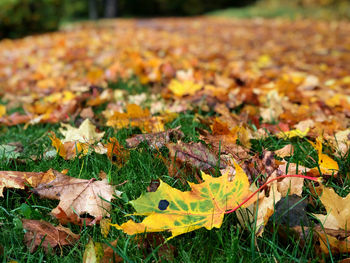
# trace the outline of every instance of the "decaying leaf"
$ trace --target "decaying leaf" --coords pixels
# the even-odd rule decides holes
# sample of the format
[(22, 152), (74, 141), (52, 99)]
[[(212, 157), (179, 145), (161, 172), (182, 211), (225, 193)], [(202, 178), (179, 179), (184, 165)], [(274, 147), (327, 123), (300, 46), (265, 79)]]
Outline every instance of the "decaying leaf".
[(210, 151), (207, 147), (200, 143), (185, 143), (180, 141), (176, 144), (167, 144), (169, 151), (171, 160), (178, 161), (189, 165), (205, 171), (216, 167), (217, 165), (221, 169), (225, 168), (226, 166), (222, 159), (219, 163), (219, 158)]
[(330, 143), (333, 148), (334, 149), (343, 156), (345, 156), (348, 152), (350, 148), (350, 128), (342, 131), (338, 131), (334, 136), (327, 136), (327, 139)]
[[(113, 263), (122, 262), (123, 260), (120, 256), (116, 254), (112, 248), (106, 244), (103, 244), (99, 242), (95, 242), (90, 238), (88, 243), (85, 247), (85, 249), (83, 257), (83, 263)], [(117, 245), (117, 240), (111, 242), (112, 247)]]
[(277, 137), (285, 139), (289, 139), (294, 137), (298, 137), (302, 138), (306, 136), (308, 134), (309, 130), (308, 128), (304, 131), (303, 131), (296, 129), (288, 131), (281, 132), (277, 134)]
[(275, 151), (275, 154), (279, 157), (283, 158), (288, 156), (292, 156), (294, 152), (294, 148), (292, 144), (289, 144), (280, 149)]
[(119, 167), (123, 166), (127, 161), (129, 157), (129, 151), (125, 149), (122, 145), (121, 146), (116, 138), (109, 138), (110, 142), (106, 145), (107, 151), (107, 155), (110, 160)]
[[(99, 142), (102, 138), (105, 132), (97, 133), (96, 131), (96, 127), (91, 123), (89, 119), (86, 119), (80, 126), (79, 128), (75, 128), (67, 124), (61, 123), (62, 127), (59, 131), (66, 137), (61, 140), (56, 137), (55, 133), (51, 132), (50, 138), (52, 142), (52, 144), (56, 149), (58, 154), (62, 157), (67, 160), (74, 158), (80, 153), (83, 155), (86, 155), (90, 149), (100, 154), (105, 154), (107, 151), (105, 147)], [(98, 143), (95, 145), (93, 144)]]
[[(256, 230), (255, 234), (260, 237), (263, 233), (265, 225), (268, 223), (269, 219), (275, 210), (275, 205), (284, 197), (288, 195), (292, 195), (301, 196), (303, 188), (304, 180), (303, 178), (284, 178), (283, 180), (271, 182), (270, 188), (268, 197), (265, 192), (259, 193), (258, 198), (258, 202), (248, 207), (246, 211), (242, 210), (239, 215), (239, 218), (242, 224), (245, 224), (245, 222), (255, 222)], [(284, 163), (279, 165), (277, 170), (274, 170), (269, 178), (270, 180), (276, 177), (278, 172), (279, 175), (284, 174), (296, 174), (296, 164), (291, 164)], [(302, 171), (303, 166), (299, 166), (299, 171)]]
[(320, 221), (326, 229), (327, 228), (337, 230), (341, 229), (344, 230), (349, 230), (350, 224), (350, 195), (344, 198), (335, 193), (335, 191), (331, 188), (321, 186), (322, 192), (320, 199), (322, 203), (325, 207), (328, 215), (314, 214)]
[(51, 170), (50, 170), (46, 172), (29, 172), (7, 171), (0, 171), (0, 197), (3, 197), (3, 189), (6, 188), (12, 188), (23, 189), (27, 186), (36, 187), (40, 184), (49, 182), (55, 179), (55, 175), (53, 174)]
[(235, 163), (235, 176), (233, 180), (229, 181), (232, 176), (228, 173), (216, 178), (210, 176), (202, 172), (203, 183), (199, 184), (188, 183), (193, 190), (184, 192), (176, 189), (161, 181), (160, 185), (156, 192), (149, 192), (145, 193), (139, 198), (130, 202), (136, 210), (136, 215), (146, 215), (147, 217), (140, 223), (135, 223), (132, 219), (121, 225), (113, 224), (116, 228), (121, 230), (130, 235), (147, 232), (171, 231), (172, 235), (170, 238), (204, 227), (209, 230), (215, 227), (220, 229), (225, 211), (232, 209), (244, 200), (250, 194), (248, 178), (242, 169)]
[(294, 230), (295, 235), (300, 239), (300, 245), (304, 246), (307, 240), (310, 238), (309, 235), (312, 235), (312, 237), (316, 251), (319, 254), (323, 253), (327, 255), (331, 252), (333, 256), (334, 255), (349, 253), (350, 251), (350, 232), (347, 230), (336, 230), (323, 227), (323, 226), (318, 225), (314, 227), (296, 226), (290, 229)]
[(70, 229), (60, 226), (56, 227), (45, 221), (22, 219), (23, 228), (27, 230), (27, 231), (24, 237), (24, 241), (31, 252), (33, 252), (40, 246), (44, 248), (47, 253), (50, 248), (54, 248), (57, 246), (61, 247), (65, 245), (73, 245), (79, 240), (80, 236), (73, 233)]
[(174, 116), (170, 115), (160, 116), (154, 116), (152, 117), (148, 109), (143, 110), (141, 107), (135, 104), (129, 104), (126, 108), (126, 113), (115, 112), (108, 120), (106, 124), (117, 129), (132, 127), (139, 127), (142, 131), (149, 132), (159, 132), (164, 131), (164, 123), (170, 121)]
[(105, 216), (109, 216), (109, 211), (111, 206), (109, 202), (113, 199), (114, 187), (108, 184), (107, 180), (97, 181), (94, 178), (89, 180), (71, 177), (54, 170), (51, 170), (55, 176), (55, 179), (47, 183), (41, 183), (31, 191), (41, 196), (41, 197), (60, 200), (58, 206), (52, 210), (51, 214), (56, 217), (60, 214), (62, 210), (64, 211), (69, 219), (74, 214), (80, 215), (86, 213), (87, 213), (96, 218), (101, 219)]
[(72, 127), (71, 125), (62, 123), (61, 126), (62, 126), (59, 130), (63, 135), (65, 137), (62, 141), (62, 143), (75, 141), (74, 142), (88, 143), (91, 144), (100, 141), (104, 135), (104, 132), (98, 133), (96, 132), (96, 128), (91, 122), (89, 119), (85, 119), (81, 125), (77, 128)]
[(193, 82), (189, 80), (185, 80), (181, 82), (175, 79), (173, 79), (169, 84), (168, 88), (172, 91), (175, 95), (180, 97), (186, 95), (193, 95), (199, 90), (203, 87), (202, 86)]
[(316, 150), (318, 154), (318, 167), (316, 167), (310, 170), (310, 173), (312, 173), (316, 175), (320, 175), (319, 168), (323, 175), (332, 175), (336, 176), (339, 169), (338, 163), (331, 158), (327, 155), (322, 153), (322, 141), (323, 141), (321, 137), (316, 138), (316, 144), (315, 144), (310, 141), (309, 141), (313, 146)]
[(143, 251), (145, 257), (151, 253), (157, 248), (157, 253), (161, 262), (165, 261), (166, 262), (173, 262), (176, 250), (175, 246), (168, 243), (166, 241), (163, 234), (161, 233), (147, 233), (146, 235), (142, 236), (136, 236), (135, 239), (139, 248), (139, 249)]
[(177, 140), (182, 139), (184, 135), (183, 133), (180, 129), (180, 127), (175, 128), (167, 130), (167, 131), (155, 133), (146, 134), (142, 134), (136, 135), (131, 138), (126, 139), (126, 147), (131, 148), (137, 147), (141, 142), (146, 141), (151, 148), (155, 149), (159, 149), (164, 146), (172, 140), (174, 139)]

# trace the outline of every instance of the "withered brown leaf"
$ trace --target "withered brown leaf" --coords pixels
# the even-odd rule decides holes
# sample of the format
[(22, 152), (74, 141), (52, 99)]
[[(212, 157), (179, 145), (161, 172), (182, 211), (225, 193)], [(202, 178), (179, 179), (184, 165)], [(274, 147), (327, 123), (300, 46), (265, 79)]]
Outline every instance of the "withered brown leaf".
[(75, 243), (80, 237), (79, 235), (75, 234), (69, 229), (59, 225), (56, 227), (49, 223), (45, 221), (38, 220), (34, 220), (22, 219), (23, 228), (27, 230), (27, 231), (24, 237), (24, 241), (31, 252), (34, 252), (40, 245), (44, 248), (45, 252), (49, 252), (49, 247), (54, 248), (57, 246), (61, 247), (65, 245), (71, 245)]
[(210, 151), (208, 147), (207, 147), (201, 143), (185, 143), (180, 141), (176, 144), (167, 144), (170, 154), (171, 160), (177, 160), (183, 163), (185, 163), (204, 171), (209, 169), (214, 168), (218, 165), (221, 170), (227, 166), (221, 159), (219, 163), (219, 158), (215, 154)]
[(86, 213), (100, 219), (105, 216), (109, 216), (109, 212), (111, 205), (109, 203), (113, 197), (114, 187), (108, 184), (106, 179), (97, 182), (94, 178), (89, 180), (76, 178), (68, 176), (57, 171), (53, 170), (53, 172), (56, 178), (52, 181), (48, 183), (42, 183), (32, 190), (34, 193), (38, 194), (42, 197), (60, 200), (58, 206), (50, 213), (56, 217), (60, 214), (62, 209), (66, 213), (67, 217), (71, 217), (75, 213), (79, 215)]
[(149, 145), (150, 147), (154, 149), (158, 149), (164, 146), (168, 143), (173, 139), (177, 140), (183, 138), (184, 136), (183, 132), (180, 129), (180, 127), (175, 127), (177, 128), (166, 130), (168, 131), (153, 133), (136, 135), (130, 138), (126, 139), (126, 147), (129, 148), (133, 148), (138, 146), (141, 142), (146, 141)]

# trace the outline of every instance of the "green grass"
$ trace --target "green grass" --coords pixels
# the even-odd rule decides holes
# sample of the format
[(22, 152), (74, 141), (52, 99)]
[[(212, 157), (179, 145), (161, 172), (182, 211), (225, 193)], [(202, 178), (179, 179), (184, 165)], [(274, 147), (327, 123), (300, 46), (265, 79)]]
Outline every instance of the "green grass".
[[(112, 203), (111, 219), (113, 223), (122, 223), (126, 221), (125, 215), (135, 211), (127, 202), (138, 197), (145, 191), (151, 180), (159, 178), (171, 185), (180, 189), (186, 188), (178, 179), (169, 177), (167, 168), (159, 156), (167, 157), (166, 149), (159, 151), (149, 149), (147, 145), (143, 144), (130, 152), (130, 158), (124, 166), (119, 168), (111, 163), (107, 156), (92, 153), (73, 160), (67, 161), (58, 156), (51, 159), (45, 159), (44, 152), (54, 149), (48, 136), (49, 131), (57, 132), (59, 125), (41, 124), (26, 128), (22, 125), (11, 127), (0, 127), (0, 145), (12, 142), (21, 142), (24, 147), (18, 160), (10, 160), (2, 155), (0, 163), (0, 170), (25, 171), (45, 171), (51, 168), (58, 170), (69, 169), (68, 175), (84, 179), (97, 178), (101, 170), (106, 172), (111, 183), (118, 184), (128, 181), (117, 189), (123, 192), (122, 197), (114, 199)], [(0, 244), (3, 249), (2, 256), (4, 263), (13, 260), (20, 262), (81, 262), (86, 245), (90, 237), (95, 241), (108, 244), (117, 239), (119, 244), (114, 248), (126, 262), (160, 262), (156, 247), (153, 251), (140, 248), (134, 238), (112, 228), (107, 238), (102, 237), (99, 225), (90, 227), (68, 226), (73, 232), (81, 235), (80, 240), (71, 247), (62, 247), (62, 256), (60, 250), (56, 249), (49, 254), (45, 254), (42, 248), (31, 254), (23, 242), (24, 231), (22, 227), (21, 219), (41, 219), (57, 225), (58, 221), (50, 216), (49, 212), (58, 205), (58, 201), (42, 199), (28, 191), (11, 189), (5, 189), (4, 198), (0, 198)], [(254, 224), (241, 225), (236, 214), (230, 214), (225, 216), (222, 228), (209, 231), (202, 229), (179, 236), (167, 242), (176, 247), (174, 262), (313, 262), (317, 262), (321, 259), (316, 255), (311, 235), (309, 235), (304, 246), (299, 248), (299, 241), (291, 236), (282, 239), (278, 234), (277, 229), (272, 228), (265, 231), (262, 237), (257, 238), (254, 234), (255, 228)], [(281, 148), (291, 142), (295, 147), (295, 152), (289, 161), (301, 163), (299, 165), (314, 166), (314, 162), (309, 156), (316, 158), (317, 154), (305, 139), (293, 139), (285, 141), (272, 136), (264, 140), (253, 140), (252, 149), (253, 153), (261, 153), (263, 149), (274, 150)], [(180, 125), (185, 135), (185, 141), (198, 141), (198, 129), (209, 129), (195, 119), (196, 113), (189, 111), (180, 115), (166, 126), (171, 129)], [(100, 129), (106, 132), (102, 141), (106, 143), (108, 138), (114, 136), (124, 144), (125, 139), (138, 132), (138, 129), (123, 129), (116, 131), (111, 128), (101, 126)], [(328, 185), (336, 188), (338, 193), (345, 195), (349, 192), (349, 180), (341, 181), (337, 179), (329, 181)], [(125, 83), (113, 84), (113, 88), (137, 93), (145, 91), (138, 85), (130, 85)], [(343, 174), (349, 173), (350, 156), (338, 159)], [(307, 198), (311, 193), (305, 188), (304, 194)], [(316, 212), (314, 208), (309, 208), (308, 212)], [(160, 233), (166, 238), (170, 234)]]
[(350, 5), (345, 3), (341, 5), (335, 6), (329, 6), (325, 7), (319, 6), (307, 7), (303, 7), (295, 5), (291, 0), (290, 3), (281, 1), (269, 1), (273, 3), (270, 3), (267, 1), (258, 1), (257, 4), (239, 8), (230, 8), (209, 12), (208, 15), (213, 16), (229, 17), (242, 18), (255, 18), (259, 17), (264, 18), (281, 18), (294, 19), (303, 18), (324, 19), (328, 20), (337, 19), (349, 19)]

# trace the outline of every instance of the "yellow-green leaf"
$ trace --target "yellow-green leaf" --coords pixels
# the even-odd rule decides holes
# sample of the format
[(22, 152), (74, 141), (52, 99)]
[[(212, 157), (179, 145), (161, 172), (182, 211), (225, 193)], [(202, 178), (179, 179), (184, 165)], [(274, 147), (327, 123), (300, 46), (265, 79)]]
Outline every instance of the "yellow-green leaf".
[(136, 210), (135, 215), (146, 215), (147, 217), (140, 223), (136, 223), (131, 220), (121, 225), (113, 224), (112, 225), (130, 235), (147, 232), (171, 231), (172, 235), (170, 238), (204, 227), (209, 230), (215, 227), (220, 228), (222, 223), (225, 211), (232, 209), (244, 200), (250, 194), (249, 187), (249, 182), (247, 176), (239, 165), (235, 164), (235, 178), (231, 181), (232, 175), (228, 172), (220, 177), (212, 177), (204, 173), (202, 175), (204, 182), (200, 184), (189, 183), (192, 190), (184, 192), (174, 188), (161, 181), (159, 188), (154, 192), (149, 192), (144, 194), (139, 198), (130, 202)]

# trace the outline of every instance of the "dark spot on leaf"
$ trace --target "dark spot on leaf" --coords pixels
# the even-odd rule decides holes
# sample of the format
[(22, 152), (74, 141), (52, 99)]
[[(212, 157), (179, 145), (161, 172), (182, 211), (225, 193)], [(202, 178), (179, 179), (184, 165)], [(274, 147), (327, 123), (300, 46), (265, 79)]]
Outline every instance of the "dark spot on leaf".
[(158, 206), (159, 209), (163, 211), (164, 210), (166, 210), (169, 205), (169, 202), (166, 200), (160, 200)]

